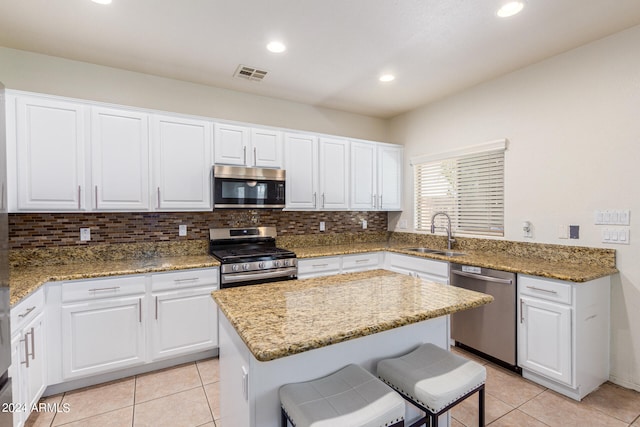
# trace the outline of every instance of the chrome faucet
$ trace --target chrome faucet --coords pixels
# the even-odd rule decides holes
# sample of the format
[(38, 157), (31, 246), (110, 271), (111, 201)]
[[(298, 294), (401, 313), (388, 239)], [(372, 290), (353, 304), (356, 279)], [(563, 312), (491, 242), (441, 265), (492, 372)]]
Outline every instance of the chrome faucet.
[[(444, 228), (447, 232), (447, 242), (448, 250), (452, 250), (452, 244), (456, 240), (452, 238), (451, 229), (451, 222), (450, 218), (448, 214), (444, 212), (437, 212), (435, 213), (434, 213), (431, 219), (431, 234), (435, 233), (435, 229), (438, 228)], [(443, 215), (447, 218), (448, 224), (448, 226), (442, 227), (436, 227), (435, 224), (434, 219), (439, 215)]]

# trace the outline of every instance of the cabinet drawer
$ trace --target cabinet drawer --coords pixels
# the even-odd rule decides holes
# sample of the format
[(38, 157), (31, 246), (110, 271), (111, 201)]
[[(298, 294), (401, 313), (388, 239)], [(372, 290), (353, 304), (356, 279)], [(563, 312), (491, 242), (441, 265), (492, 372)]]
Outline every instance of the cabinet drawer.
[(433, 260), (417, 256), (413, 256), (387, 252), (385, 255), (385, 267), (393, 271), (407, 270), (419, 273), (424, 273), (435, 276), (439, 276), (443, 278), (448, 278), (449, 272), (448, 262), (444, 261)]
[(144, 274), (139, 276), (131, 276), (103, 279), (99, 279), (83, 281), (77, 281), (67, 282), (62, 285), (62, 302), (89, 300), (124, 296), (127, 295), (144, 294), (146, 290)]
[(550, 279), (546, 279), (530, 276), (522, 275), (518, 275), (518, 286), (520, 294), (525, 295), (533, 296), (538, 298), (561, 303), (568, 304), (572, 304), (572, 287), (570, 284)]
[(381, 268), (381, 253), (377, 252), (373, 253), (369, 252), (360, 254), (348, 255), (343, 256), (342, 261), (342, 265), (343, 271), (367, 270), (370, 269)]
[(196, 269), (177, 272), (173, 272), (153, 274), (151, 277), (152, 289), (153, 291), (176, 290), (207, 285), (217, 284), (219, 275), (217, 268), (212, 268), (210, 269)]
[(341, 265), (341, 261), (340, 257), (317, 257), (319, 258), (305, 259), (298, 259), (298, 274), (299, 278), (311, 277), (316, 276), (332, 274), (336, 274), (340, 272)]
[(11, 333), (17, 332), (25, 325), (39, 314), (43, 310), (45, 301), (44, 294), (44, 288), (40, 288), (11, 309), (10, 313), (11, 319)]

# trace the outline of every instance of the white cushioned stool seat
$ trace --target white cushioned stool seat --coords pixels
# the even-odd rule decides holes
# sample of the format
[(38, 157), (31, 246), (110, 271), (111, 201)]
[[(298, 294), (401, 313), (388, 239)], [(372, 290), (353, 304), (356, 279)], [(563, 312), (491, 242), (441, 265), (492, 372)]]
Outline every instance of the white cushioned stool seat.
[(325, 377), (305, 382), (284, 385), (279, 390), (279, 394), (282, 408), (292, 423), (297, 427), (378, 427), (395, 425), (404, 419), (405, 409), (405, 400), (388, 386), (364, 369), (359, 366), (351, 364)]
[(423, 344), (413, 351), (398, 358), (386, 359), (379, 361), (377, 367), (377, 374), (382, 380), (406, 396), (411, 400), (417, 402), (431, 411), (437, 413), (467, 394), (483, 385), (486, 380), (486, 370), (484, 366), (447, 351), (433, 344)]

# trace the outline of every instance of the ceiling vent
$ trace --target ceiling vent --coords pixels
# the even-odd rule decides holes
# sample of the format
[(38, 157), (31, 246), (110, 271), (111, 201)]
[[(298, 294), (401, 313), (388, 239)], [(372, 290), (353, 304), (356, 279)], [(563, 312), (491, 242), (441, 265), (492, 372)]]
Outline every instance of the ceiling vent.
[(249, 67), (244, 65), (239, 65), (234, 74), (234, 78), (235, 77), (241, 78), (253, 81), (262, 81), (265, 77), (268, 71), (261, 70), (253, 67)]

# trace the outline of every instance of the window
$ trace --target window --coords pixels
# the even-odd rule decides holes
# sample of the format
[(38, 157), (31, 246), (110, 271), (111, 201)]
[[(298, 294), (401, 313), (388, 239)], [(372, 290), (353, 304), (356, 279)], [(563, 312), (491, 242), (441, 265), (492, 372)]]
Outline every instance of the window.
[[(430, 156), (421, 156), (412, 160), (415, 177), (415, 200), (414, 207), (415, 229), (419, 231), (430, 231), (432, 215), (438, 212), (445, 212), (451, 217), (452, 231), (463, 233), (496, 236), (504, 236), (504, 154), (506, 147), (506, 139), (454, 152)], [(440, 216), (438, 221), (445, 220)], [(444, 225), (439, 222), (435, 225)]]

